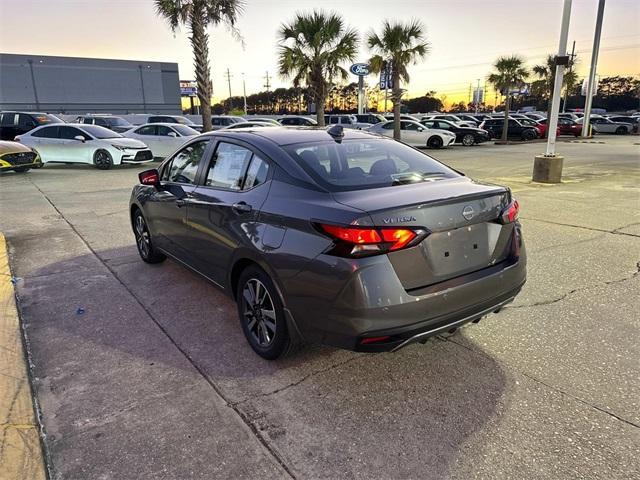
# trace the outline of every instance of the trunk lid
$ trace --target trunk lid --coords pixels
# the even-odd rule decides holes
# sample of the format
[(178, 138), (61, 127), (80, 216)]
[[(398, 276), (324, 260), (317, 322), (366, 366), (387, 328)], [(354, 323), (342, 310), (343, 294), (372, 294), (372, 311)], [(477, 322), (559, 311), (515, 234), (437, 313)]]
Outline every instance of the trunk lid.
[(406, 226), (427, 228), (431, 233), (419, 244), (413, 247), (389, 253), (388, 256), (398, 277), (406, 290), (417, 289), (491, 266), (507, 258), (510, 252), (513, 224), (502, 225), (498, 221), (500, 214), (511, 200), (509, 189), (500, 186), (477, 183), (465, 177), (460, 177), (382, 188), (333, 193), (338, 202), (359, 209), (369, 214), (358, 219), (358, 224), (382, 227), (399, 227)]

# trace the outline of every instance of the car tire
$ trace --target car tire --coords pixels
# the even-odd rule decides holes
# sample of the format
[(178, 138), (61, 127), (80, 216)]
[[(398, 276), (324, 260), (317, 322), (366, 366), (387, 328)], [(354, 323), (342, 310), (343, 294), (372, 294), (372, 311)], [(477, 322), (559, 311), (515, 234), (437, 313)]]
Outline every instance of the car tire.
[(427, 147), (435, 149), (439, 149), (443, 147), (443, 140), (438, 136), (432, 136), (427, 142)]
[(466, 134), (462, 137), (461, 143), (465, 146), (473, 146), (475, 143), (475, 137), (471, 134)]
[(19, 173), (23, 173), (29, 171), (31, 167), (17, 167), (13, 169), (15, 170), (14, 171)]
[(113, 160), (110, 153), (107, 150), (99, 149), (94, 153), (93, 158), (94, 165), (99, 169), (106, 170), (110, 169), (113, 165)]
[(268, 360), (274, 360), (291, 354), (297, 345), (289, 333), (281, 298), (271, 278), (260, 267), (252, 265), (243, 270), (238, 280), (236, 298), (237, 307), (242, 330), (251, 348), (260, 356)]
[(622, 126), (621, 126), (616, 129), (615, 133), (619, 135), (623, 135), (628, 134), (628, 129)]
[(140, 257), (144, 262), (152, 264), (160, 263), (166, 259), (165, 255), (159, 252), (154, 248), (146, 220), (140, 210), (136, 209), (133, 215), (133, 227), (136, 244)]
[(536, 138), (536, 134), (533, 131), (529, 130), (525, 130), (522, 134), (522, 138), (524, 141), (528, 141), (532, 140)]

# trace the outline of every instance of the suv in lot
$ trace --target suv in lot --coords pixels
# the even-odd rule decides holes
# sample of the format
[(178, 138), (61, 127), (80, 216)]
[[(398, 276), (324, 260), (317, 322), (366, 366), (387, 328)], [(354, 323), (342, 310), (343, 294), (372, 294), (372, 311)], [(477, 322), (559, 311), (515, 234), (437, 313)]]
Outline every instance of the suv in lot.
[(122, 133), (134, 127), (130, 122), (120, 117), (111, 115), (99, 114), (88, 114), (79, 116), (75, 119), (73, 123), (77, 123), (98, 125), (109, 129), (119, 133)]
[(362, 129), (370, 127), (373, 124), (366, 122), (359, 122), (355, 115), (347, 114), (340, 114), (338, 115), (325, 115), (324, 119), (326, 125), (333, 125), (338, 124), (345, 128), (349, 128)]
[(26, 133), (36, 127), (52, 123), (65, 123), (60, 119), (52, 114), (33, 112), (22, 112), (6, 111), (0, 113), (0, 140), (13, 140), (17, 136)]
[[(507, 132), (508, 138), (524, 140), (526, 141), (535, 139), (539, 136), (537, 129), (531, 126), (524, 125), (517, 120), (510, 117)], [(487, 118), (480, 124), (479, 128), (483, 129), (489, 132), (490, 136), (493, 138), (500, 138), (502, 134), (504, 122), (504, 118)]]
[(278, 119), (279, 123), (285, 126), (317, 126), (316, 120), (308, 117), (302, 116), (286, 116)]
[(364, 114), (355, 114), (357, 121), (361, 123), (375, 124), (377, 123), (386, 121), (385, 117), (379, 114), (373, 113), (368, 113)]

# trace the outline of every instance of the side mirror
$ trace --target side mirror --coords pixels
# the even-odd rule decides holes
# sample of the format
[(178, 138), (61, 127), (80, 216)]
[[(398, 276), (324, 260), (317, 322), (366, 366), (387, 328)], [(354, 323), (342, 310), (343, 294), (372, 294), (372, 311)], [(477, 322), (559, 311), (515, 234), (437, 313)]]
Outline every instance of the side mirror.
[(81, 141), (83, 143), (86, 141), (84, 136), (80, 135), (76, 135), (78, 136), (74, 136), (74, 139), (78, 141)]
[(418, 130), (419, 132), (423, 132), (424, 130), (424, 128), (423, 127), (419, 127)]
[(176, 138), (177, 138), (178, 135), (174, 132), (169, 132), (167, 136), (169, 137)]
[(147, 185), (157, 187), (160, 185), (160, 180), (159, 173), (157, 169), (152, 169), (143, 171), (138, 174), (140, 183), (143, 185)]

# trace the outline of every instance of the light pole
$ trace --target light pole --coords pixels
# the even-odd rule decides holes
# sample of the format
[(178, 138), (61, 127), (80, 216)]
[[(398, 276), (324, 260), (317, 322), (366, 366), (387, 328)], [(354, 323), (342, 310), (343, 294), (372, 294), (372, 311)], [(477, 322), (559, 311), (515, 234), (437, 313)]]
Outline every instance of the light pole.
[(533, 172), (533, 181), (547, 183), (560, 183), (561, 179), (563, 164), (563, 157), (555, 155), (555, 147), (557, 132), (558, 117), (560, 102), (561, 88), (563, 83), (564, 69), (568, 64), (567, 45), (572, 0), (564, 0), (564, 4), (562, 18), (558, 54), (555, 60), (555, 66), (556, 70), (551, 109), (550, 116), (547, 127), (548, 136), (547, 140), (546, 153), (535, 157)]
[(596, 73), (599, 49), (603, 18), (605, 4), (605, 0), (599, 0), (594, 38), (593, 48), (591, 61), (590, 72), (588, 82), (585, 102), (583, 126), (581, 135), (585, 137), (589, 136), (590, 118), (592, 103), (592, 99), (594, 91)]
[(243, 71), (242, 76), (243, 88), (244, 108), (244, 114), (246, 117), (247, 113), (247, 103), (246, 90), (245, 75)]

